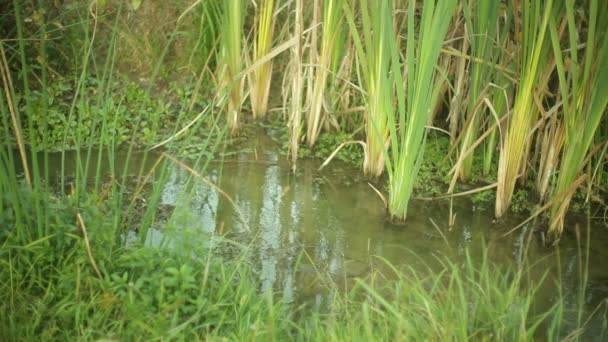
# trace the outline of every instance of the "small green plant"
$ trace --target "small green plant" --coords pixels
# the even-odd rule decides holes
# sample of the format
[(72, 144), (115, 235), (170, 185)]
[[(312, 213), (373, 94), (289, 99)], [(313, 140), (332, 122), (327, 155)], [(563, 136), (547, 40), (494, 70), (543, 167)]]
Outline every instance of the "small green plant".
[(449, 149), (449, 139), (445, 137), (438, 137), (431, 134), (425, 147), (425, 157), (420, 166), (414, 187), (414, 191), (425, 196), (434, 196), (446, 194), (445, 193), (450, 181), (448, 176), (450, 167), (448, 163), (443, 160), (447, 154)]
[(491, 191), (484, 191), (482, 192), (478, 192), (474, 194), (471, 196), (471, 200), (474, 205), (475, 209), (487, 209), (491, 208), (493, 203), (495, 200), (495, 193)]
[[(101, 102), (80, 103), (75, 109), (75, 117), (68, 122), (68, 115), (74, 90), (73, 85), (77, 80), (63, 78), (55, 80), (44, 92), (33, 90), (29, 98), (32, 111), (33, 128), (24, 130), (26, 138), (31, 141), (41, 150), (59, 150), (93, 145), (114, 143), (120, 144), (132, 139), (137, 143), (143, 145), (152, 145), (175, 129), (175, 120), (180, 114), (172, 112), (172, 101), (162, 97), (154, 97), (139, 85), (124, 79), (116, 80), (107, 86), (111, 96)], [(87, 92), (84, 96), (93, 98), (104, 86), (92, 75), (86, 79), (84, 87)], [(113, 116), (112, 122), (106, 129), (102, 130), (104, 122), (101, 118)], [(20, 109), (25, 112), (25, 102), (22, 101)], [(78, 144), (79, 137), (84, 137)]]
[(518, 214), (522, 214), (530, 211), (531, 205), (529, 198), (529, 191), (524, 189), (518, 189), (513, 196), (511, 208), (510, 208), (512, 212)]

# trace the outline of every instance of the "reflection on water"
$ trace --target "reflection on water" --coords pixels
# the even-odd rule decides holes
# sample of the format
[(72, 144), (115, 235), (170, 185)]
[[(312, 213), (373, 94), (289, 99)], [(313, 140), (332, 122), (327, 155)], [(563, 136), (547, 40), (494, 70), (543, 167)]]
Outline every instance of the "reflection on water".
[[(252, 247), (251, 259), (257, 267), (261, 290), (277, 290), (286, 302), (305, 301), (320, 308), (330, 303), (332, 290), (349, 287), (356, 277), (364, 277), (374, 271), (380, 271), (390, 278), (390, 269), (378, 256), (399, 267), (427, 268), (439, 265), (439, 256), (446, 256), (453, 260), (462, 260), (466, 250), (475, 258), (486, 252), (492, 260), (501, 264), (522, 265), (526, 257), (537, 262), (532, 276), (540, 278), (547, 269), (556, 274), (557, 265), (554, 250), (541, 247), (535, 236), (530, 240), (529, 226), (507, 236), (502, 235), (520, 222), (521, 217), (495, 223), (491, 211), (473, 210), (467, 200), (454, 201), (454, 210), (457, 214), (456, 225), (448, 231), (449, 202), (412, 201), (407, 224), (400, 226), (388, 222), (383, 203), (363, 179), (357, 177), (358, 171), (338, 163), (318, 172), (319, 161), (302, 160), (295, 176), (268, 138), (260, 135), (252, 144), (253, 153), (243, 153), (221, 165), (213, 165), (206, 176), (234, 199), (238, 210), (212, 187), (203, 182), (188, 183), (189, 173), (178, 167), (171, 168), (162, 196), (162, 204), (172, 206), (189, 218), (183, 228), (189, 231), (224, 233), (231, 239)], [(578, 284), (578, 253), (574, 239), (564, 239), (560, 249), (562, 264), (562, 286), (575, 306)], [(608, 271), (592, 262), (588, 290), (588, 305), (596, 305), (607, 295)], [(542, 291), (549, 301), (558, 295), (552, 291)], [(604, 252), (592, 245), (592, 252)], [(326, 282), (328, 278), (332, 280), (333, 287)], [(598, 239), (605, 246), (605, 237)]]
[[(203, 232), (210, 233), (215, 232), (215, 214), (217, 210), (219, 202), (219, 194), (205, 182), (192, 187), (192, 191), (186, 191), (187, 183), (191, 181), (187, 174), (180, 172), (174, 167), (169, 170), (169, 175), (162, 191), (160, 205), (175, 206), (179, 203), (187, 202), (189, 204), (187, 213), (189, 217), (183, 224), (190, 227), (189, 230), (199, 230)], [(213, 171), (207, 177), (212, 182), (217, 182), (217, 172)]]

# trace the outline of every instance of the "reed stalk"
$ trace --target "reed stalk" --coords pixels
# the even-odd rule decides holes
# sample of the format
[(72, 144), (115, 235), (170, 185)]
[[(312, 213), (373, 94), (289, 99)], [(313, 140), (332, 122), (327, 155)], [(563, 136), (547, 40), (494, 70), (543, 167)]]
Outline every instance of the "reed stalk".
[[(22, 127), (20, 118), (15, 109), (14, 102), (14, 90), (8, 64), (3, 46), (0, 42), (0, 75), (1, 75), (4, 92), (0, 94), (2, 102), (0, 105), (2, 105), (3, 117), (5, 109), (10, 115), (11, 123), (18, 149), (22, 166), (24, 171), (25, 182), (30, 187), (32, 186), (31, 175), (27, 158), (25, 144), (22, 135)], [(6, 98), (6, 110), (4, 104), (4, 98)]]
[(227, 94), (227, 120), (232, 136), (238, 132), (240, 123), (239, 122), (243, 92), (242, 87), (242, 83), (238, 76), (241, 72), (243, 67), (242, 47), (244, 0), (232, 0), (230, 1), (224, 1), (224, 9), (222, 25), (223, 30), (222, 35), (222, 50), (221, 54), (222, 60), (220, 67), (221, 68), (220, 81), (222, 88), (226, 90)]
[(317, 140), (322, 126), (322, 120), (323, 108), (327, 102), (327, 88), (329, 80), (334, 81), (330, 84), (335, 84), (335, 77), (339, 64), (339, 60), (343, 46), (340, 45), (342, 36), (341, 26), (343, 21), (342, 0), (325, 0), (323, 11), (323, 27), (321, 43), (321, 51), (318, 63), (314, 67), (314, 82), (309, 112), (307, 116), (307, 142), (309, 146), (313, 146)]
[(462, 141), (461, 153), (472, 149), (464, 159), (460, 172), (461, 179), (468, 179), (471, 175), (474, 153), (472, 146), (477, 139), (481, 124), (486, 115), (485, 106), (478, 105), (488, 96), (490, 89), (490, 83), (496, 71), (494, 65), (501, 53), (496, 47), (496, 35), (500, 2), (496, 1), (477, 1), (469, 0), (468, 5), (463, 5), (463, 9), (468, 37), (471, 47), (471, 56), (470, 75), (468, 91), (468, 99), (465, 120), (470, 122), (466, 127)]
[(407, 75), (405, 82), (401, 79), (401, 70), (397, 69), (398, 63), (397, 51), (393, 50), (393, 73), (397, 90), (398, 108), (398, 117), (389, 116), (389, 126), (392, 146), (390, 156), (387, 160), (387, 168), (389, 176), (389, 211), (392, 217), (402, 220), (406, 220), (408, 205), (424, 151), (424, 145), (426, 137), (426, 128), (442, 87), (438, 86), (436, 66), (438, 62), (443, 43), (456, 8), (456, 0), (442, 0), (435, 2), (423, 1), (421, 16), (416, 26), (415, 18), (416, 1), (410, 1), (408, 10), (406, 63)]
[(360, 76), (360, 83), (365, 91), (363, 95), (366, 109), (365, 118), (366, 135), (365, 152), (363, 170), (366, 175), (377, 177), (383, 173), (385, 164), (385, 151), (388, 147), (389, 141), (388, 119), (393, 113), (393, 105), (395, 81), (391, 72), (392, 56), (393, 50), (397, 55), (397, 38), (393, 30), (392, 1), (388, 0), (383, 0), (373, 6), (366, 0), (360, 0), (360, 11), (362, 27), (360, 32), (356, 26), (353, 8), (347, 3), (344, 8), (357, 53), (357, 66)]
[(521, 32), (515, 32), (521, 35), (519, 68), (520, 82), (516, 94), (512, 115), (508, 123), (506, 133), (501, 144), (497, 180), (497, 189), (495, 209), (495, 217), (502, 217), (509, 208), (517, 179), (522, 171), (526, 166), (526, 159), (529, 142), (529, 134), (536, 119), (538, 111), (534, 100), (534, 90), (539, 77), (540, 71), (547, 62), (549, 49), (545, 39), (549, 19), (552, 14), (553, 0), (548, 0), (544, 3), (536, 0), (523, 0), (521, 6), (523, 21), (521, 27)]
[(297, 163), (299, 146), (302, 128), (302, 107), (304, 91), (303, 50), (303, 36), (304, 32), (303, 13), (303, 0), (296, 0), (295, 11), (295, 16), (294, 35), (296, 39), (296, 43), (291, 50), (291, 69), (292, 81), (290, 82), (291, 98), (291, 104), (289, 124), (290, 126), (290, 150), (292, 169), (295, 173)]
[[(460, 52), (461, 58), (456, 58), (452, 56), (446, 56), (442, 59), (451, 59), (454, 71), (454, 78), (452, 90), (453, 94), (450, 100), (448, 117), (449, 121), (450, 145), (454, 145), (457, 141), (458, 133), (460, 128), (463, 114), (462, 113), (466, 111), (463, 107), (467, 93), (467, 66), (468, 60), (463, 56), (467, 56), (470, 44), (466, 32), (453, 32), (453, 34), (462, 34), (462, 39), (454, 44), (454, 48)], [(461, 18), (463, 5), (461, 4), (457, 11), (457, 16)], [(449, 64), (445, 61), (443, 61), (446, 68)], [(455, 31), (461, 25), (456, 25)]]
[(536, 189), (539, 196), (540, 202), (544, 202), (548, 193), (550, 183), (553, 178), (555, 171), (559, 165), (559, 155), (564, 143), (565, 131), (562, 120), (557, 118), (557, 115), (552, 115), (549, 121), (542, 131), (540, 137), (538, 145), (539, 151), (537, 151), (540, 155), (539, 159)]
[(368, 1), (362, 0), (361, 5), (363, 29), (364, 33), (362, 37), (355, 28), (352, 12), (345, 5), (348, 20), (358, 54), (359, 68), (365, 79), (366, 98), (368, 109), (366, 166), (368, 173), (376, 175), (383, 169), (376, 164), (382, 161), (386, 166), (389, 178), (389, 195), (388, 208), (391, 216), (399, 220), (405, 220), (409, 201), (423, 154), (427, 126), (440, 90), (436, 69), (443, 43), (456, 7), (456, 0), (441, 0), (436, 3), (425, 1), (422, 5), (422, 13), (419, 21), (415, 21), (416, 1), (409, 2), (407, 13), (407, 41), (405, 63), (401, 63), (398, 38), (393, 29), (390, 1), (381, 1), (379, 7), (369, 12)]
[[(492, 89), (490, 89), (490, 96), (492, 105), (500, 120), (510, 109), (510, 106), (513, 101), (513, 84), (506, 75), (504, 71), (496, 71)], [(487, 177), (492, 171), (495, 152), (497, 149), (498, 130), (493, 128), (484, 146), (484, 156), (482, 174)], [(500, 59), (499, 64), (508, 69), (512, 69), (513, 65), (509, 58), (508, 37), (510, 26), (508, 22), (503, 29), (499, 44), (504, 47), (503, 53), (500, 54)], [(510, 21), (508, 15), (505, 20)]]
[[(253, 117), (258, 118), (264, 117), (268, 110), (268, 104), (273, 68), (273, 61), (270, 60), (263, 63), (249, 74), (249, 83), (250, 95)], [(263, 58), (271, 51), (274, 34), (275, 21), (274, 8), (274, 0), (262, 0), (259, 9), (257, 17), (258, 22), (257, 31), (257, 39), (253, 49), (254, 60), (258, 60)]]

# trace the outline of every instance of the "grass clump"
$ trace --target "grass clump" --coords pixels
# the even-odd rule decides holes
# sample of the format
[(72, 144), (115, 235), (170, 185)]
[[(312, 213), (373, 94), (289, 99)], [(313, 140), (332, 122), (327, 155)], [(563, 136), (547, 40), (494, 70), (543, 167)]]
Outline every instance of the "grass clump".
[[(84, 195), (78, 205), (73, 198), (57, 198), (29, 193), (24, 189), (22, 196), (43, 202), (50, 215), (48, 233), (39, 236), (27, 225), (18, 223), (16, 214), (3, 216), (10, 230), (4, 230), (0, 247), (1, 274), (0, 340), (94, 340), (112, 338), (131, 340), (163, 338), (200, 339), (219, 337), (232, 339), (273, 338), (272, 334), (280, 330), (283, 315), (271, 298), (258, 293), (248, 263), (230, 262), (214, 255), (207, 247), (188, 245), (186, 249), (124, 243), (124, 231), (114, 234), (113, 207), (105, 205), (97, 208), (95, 195)], [(87, 241), (75, 219), (77, 213), (86, 224)], [(276, 330), (264, 328), (276, 325)]]
[[(158, 246), (137, 243), (125, 244), (122, 232), (115, 236), (110, 205), (97, 206), (98, 198), (93, 194), (83, 195), (79, 205), (71, 198), (36, 197), (53, 210), (48, 233), (39, 236), (28, 226), (9, 218), (11, 230), (4, 231), (0, 247), (0, 255), (3, 265), (0, 271), (0, 338), (4, 340), (30, 340), (169, 339), (192, 340), (224, 339), (237, 340), (436, 340), (533, 340), (537, 338), (555, 338), (562, 335), (561, 324), (563, 305), (561, 300), (540, 311), (535, 309), (535, 297), (540, 283), (529, 282), (522, 272), (498, 267), (486, 255), (479, 260), (468, 257), (461, 263), (453, 263), (447, 258), (439, 258), (439, 267), (397, 269), (389, 265), (389, 273), (374, 273), (365, 279), (356, 279), (353, 289), (336, 297), (330, 308), (321, 312), (302, 311), (274, 299), (272, 294), (259, 290), (253, 265), (247, 261), (246, 249), (236, 258), (225, 258), (214, 252), (205, 241), (212, 236), (199, 237), (197, 242), (172, 236), (170, 231), (165, 231), (169, 243)], [(78, 212), (86, 224), (88, 244), (73, 219)], [(25, 190), (21, 196), (35, 196)]]
[(318, 340), (330, 339), (337, 340), (359, 339), (364, 340), (519, 340), (523, 341), (547, 337), (556, 337), (560, 334), (559, 327), (561, 304), (557, 304), (542, 312), (535, 312), (533, 298), (538, 288), (524, 280), (523, 274), (503, 269), (488, 261), (487, 254), (480, 262), (469, 258), (461, 264), (452, 263), (447, 259), (441, 259), (441, 266), (426, 273), (411, 269), (395, 270), (396, 280), (387, 282), (378, 274), (366, 280), (357, 280), (357, 286), (346, 296), (342, 313), (317, 316), (305, 322), (304, 334), (311, 339)]

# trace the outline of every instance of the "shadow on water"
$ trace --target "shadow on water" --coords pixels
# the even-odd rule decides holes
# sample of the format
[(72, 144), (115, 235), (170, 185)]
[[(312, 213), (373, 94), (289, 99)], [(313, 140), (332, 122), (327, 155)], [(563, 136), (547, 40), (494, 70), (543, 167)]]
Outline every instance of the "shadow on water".
[[(205, 176), (231, 197), (236, 207), (210, 184), (192, 178), (191, 172), (176, 164), (170, 164), (162, 189), (159, 207), (172, 214), (160, 221), (190, 243), (210, 243), (210, 236), (223, 236), (248, 248), (238, 253), (250, 253), (247, 257), (256, 266), (262, 290), (275, 290), (286, 303), (305, 303), (318, 311), (330, 305), (335, 291), (349, 288), (356, 280), (377, 271), (389, 280), (392, 272), (383, 259), (399, 268), (408, 267), (427, 270), (439, 267), (443, 256), (456, 262), (464, 260), (466, 250), (474, 258), (480, 258), (485, 252), (495, 264), (511, 267), (526, 266), (529, 277), (540, 279), (545, 272), (549, 273), (539, 292), (539, 300), (547, 305), (558, 298), (556, 282), (561, 284), (568, 309), (576, 310), (580, 285), (578, 264), (585, 255), (581, 255), (575, 238), (564, 238), (558, 248), (543, 247), (536, 235), (528, 234), (532, 228), (528, 226), (508, 235), (503, 235), (525, 218), (511, 217), (496, 223), (490, 210), (475, 210), (468, 199), (454, 200), (453, 210), (456, 215), (455, 226), (448, 228), (450, 201), (412, 201), (406, 225), (395, 225), (388, 221), (383, 203), (357, 169), (337, 161), (319, 172), (320, 160), (299, 160), (297, 173), (293, 174), (287, 160), (281, 155), (278, 146), (267, 136), (262, 134), (248, 141), (246, 149), (220, 162), (212, 162)], [(592, 234), (585, 303), (587, 312), (594, 310), (608, 296), (608, 269), (603, 264), (607, 256), (608, 235), (605, 226), (591, 227)], [(146, 239), (148, 245), (172, 244), (165, 229), (149, 229)], [(142, 173), (141, 155), (135, 154), (130, 162), (133, 167), (127, 174)], [(115, 168), (120, 171), (125, 157), (118, 153)], [(147, 156), (143, 169), (152, 167), (156, 158)], [(66, 170), (74, 170), (73, 156), (68, 155)], [(51, 155), (51, 165), (54, 170), (59, 156)], [(583, 218), (581, 227), (588, 226)]]

